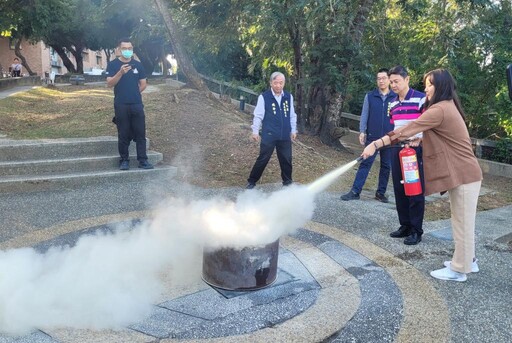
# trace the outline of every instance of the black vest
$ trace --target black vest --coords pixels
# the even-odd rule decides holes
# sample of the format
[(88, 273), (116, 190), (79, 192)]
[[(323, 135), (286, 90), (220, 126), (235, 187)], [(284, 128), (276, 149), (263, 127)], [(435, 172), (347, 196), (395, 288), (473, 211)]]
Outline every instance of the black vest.
[(390, 121), (388, 113), (389, 102), (396, 97), (395, 93), (391, 91), (387, 94), (383, 102), (380, 92), (376, 89), (368, 93), (369, 111), (369, 115), (367, 125), (367, 141), (370, 142), (376, 140), (394, 129), (394, 125)]

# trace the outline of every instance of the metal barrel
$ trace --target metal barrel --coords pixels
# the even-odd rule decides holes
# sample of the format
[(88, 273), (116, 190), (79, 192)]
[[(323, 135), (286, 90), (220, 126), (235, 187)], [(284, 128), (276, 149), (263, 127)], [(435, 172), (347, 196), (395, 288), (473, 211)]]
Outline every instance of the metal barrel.
[(224, 248), (216, 250), (203, 249), (203, 263), (202, 274), (203, 280), (212, 286), (222, 289), (240, 291), (260, 289), (270, 285), (276, 280), (279, 246), (279, 239), (266, 245), (249, 247), (245, 247), (240, 249)]

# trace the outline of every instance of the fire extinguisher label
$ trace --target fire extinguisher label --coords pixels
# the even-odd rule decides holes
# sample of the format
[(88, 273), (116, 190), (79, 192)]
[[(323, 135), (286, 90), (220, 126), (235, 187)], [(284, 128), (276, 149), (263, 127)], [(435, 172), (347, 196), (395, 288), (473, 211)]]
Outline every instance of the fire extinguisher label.
[(419, 173), (417, 160), (416, 155), (412, 155), (414, 156), (406, 156), (402, 157), (402, 161), (404, 177), (404, 182), (407, 183), (415, 183), (419, 182)]

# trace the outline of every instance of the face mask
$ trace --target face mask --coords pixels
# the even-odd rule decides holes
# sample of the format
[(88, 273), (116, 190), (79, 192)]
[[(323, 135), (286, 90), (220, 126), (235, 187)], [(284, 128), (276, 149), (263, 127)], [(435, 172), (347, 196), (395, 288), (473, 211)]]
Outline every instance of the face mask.
[(121, 52), (123, 57), (127, 59), (131, 58), (133, 55), (133, 51), (131, 50), (122, 50), (122, 52)]

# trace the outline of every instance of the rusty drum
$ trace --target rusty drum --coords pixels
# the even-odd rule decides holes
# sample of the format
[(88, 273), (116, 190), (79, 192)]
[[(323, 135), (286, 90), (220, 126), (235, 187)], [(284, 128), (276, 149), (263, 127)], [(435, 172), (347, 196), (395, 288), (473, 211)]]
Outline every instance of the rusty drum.
[(246, 247), (240, 249), (226, 248), (215, 250), (209, 250), (205, 249), (203, 252), (203, 267), (202, 272), (203, 280), (214, 287), (230, 290), (256, 290), (270, 285), (275, 281), (277, 274), (277, 267), (279, 247), (279, 239), (264, 246)]

